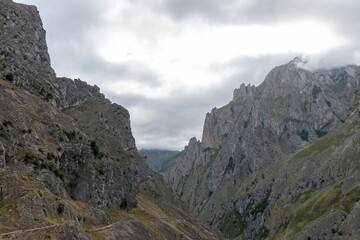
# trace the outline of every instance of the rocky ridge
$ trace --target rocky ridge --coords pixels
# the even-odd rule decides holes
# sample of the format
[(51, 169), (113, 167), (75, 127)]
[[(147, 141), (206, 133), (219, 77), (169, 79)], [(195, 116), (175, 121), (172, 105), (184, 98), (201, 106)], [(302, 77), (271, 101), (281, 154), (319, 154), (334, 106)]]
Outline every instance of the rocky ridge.
[[(290, 207), (295, 208), (301, 205), (297, 197), (307, 191), (307, 197), (334, 184), (343, 182), (354, 173), (322, 172), (316, 168), (311, 177), (289, 183), (290, 195), (286, 201), (279, 205), (279, 195), (287, 191), (285, 187), (281, 187), (289, 176), (302, 172), (301, 167), (306, 168), (307, 159), (301, 158), (299, 169), (286, 172), (282, 164), (295, 156), (310, 144), (315, 145), (334, 131), (340, 128), (350, 115), (356, 113), (359, 102), (359, 67), (352, 65), (328, 70), (324, 69), (312, 71), (302, 68), (301, 59), (296, 58), (287, 64), (274, 68), (267, 76), (262, 84), (257, 87), (244, 84), (234, 91), (234, 98), (229, 104), (219, 109), (215, 108), (206, 115), (202, 140), (190, 143), (187, 155), (165, 174), (165, 178), (179, 197), (186, 202), (197, 218), (208, 225), (220, 228), (229, 238), (250, 239), (272, 236), (279, 231), (279, 225), (275, 226), (268, 222), (270, 216), (276, 215), (274, 207), (284, 208), (291, 201), (298, 203)], [(284, 214), (283, 224), (291, 222), (293, 216)], [(336, 160), (339, 165), (345, 159), (338, 154)], [(319, 164), (321, 157), (317, 156), (313, 164)], [(319, 152), (308, 153), (313, 157)], [(330, 177), (333, 181), (323, 182)], [(339, 144), (345, 144), (341, 137)], [(299, 185), (305, 188), (300, 190)], [(283, 225), (285, 233), (287, 228)], [(281, 235), (285, 239), (294, 239), (285, 237)]]
[(139, 154), (147, 159), (147, 162), (152, 169), (157, 172), (164, 172), (163, 164), (165, 164), (175, 157), (181, 152), (179, 151), (162, 150), (158, 149), (139, 149)]
[(182, 202), (176, 199), (161, 177), (150, 169), (143, 158), (139, 155), (131, 131), (129, 112), (119, 105), (112, 103), (101, 94), (98, 87), (89, 85), (83, 81), (64, 78), (56, 78), (55, 73), (51, 67), (45, 39), (45, 33), (36, 7), (15, 3), (9, 0), (0, 0), (0, 143), (0, 238), (9, 239), (149, 239), (216, 239), (222, 237), (199, 224), (190, 216)]
[(181, 151), (171, 151), (167, 150), (149, 149), (143, 149), (139, 150), (139, 154), (147, 159), (147, 162), (151, 168), (155, 171), (159, 173), (163, 173), (176, 164), (182, 157), (186, 155), (187, 150), (187, 146)]

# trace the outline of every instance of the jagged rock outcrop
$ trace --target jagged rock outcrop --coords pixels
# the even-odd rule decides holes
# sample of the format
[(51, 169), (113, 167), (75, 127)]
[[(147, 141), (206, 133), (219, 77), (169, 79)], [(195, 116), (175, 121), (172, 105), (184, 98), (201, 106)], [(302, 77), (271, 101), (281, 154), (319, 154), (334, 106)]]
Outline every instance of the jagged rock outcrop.
[[(215, 108), (206, 115), (202, 140), (192, 147), (190, 146), (186, 156), (165, 174), (165, 178), (170, 184), (177, 195), (186, 202), (200, 220), (208, 225), (219, 228), (230, 237), (242, 236), (246, 239), (252, 239), (268, 232), (263, 228), (271, 210), (278, 200), (278, 196), (272, 196), (274, 186), (270, 186), (271, 180), (264, 184), (259, 184), (266, 176), (274, 164), (281, 168), (277, 163), (289, 158), (296, 152), (336, 129), (340, 127), (354, 111), (359, 103), (360, 67), (352, 65), (327, 70), (323, 69), (312, 71), (302, 68), (298, 57), (287, 64), (274, 68), (267, 76), (262, 84), (257, 87), (242, 85), (234, 91), (234, 98), (229, 104), (219, 109)], [(296, 172), (292, 172), (287, 176), (277, 176), (272, 173), (276, 183), (279, 177), (287, 178)], [(228, 225), (229, 221), (238, 222), (239, 225)], [(316, 179), (313, 184), (319, 184), (320, 179)], [(344, 174), (336, 180), (344, 180)], [(287, 215), (282, 221), (289, 220)], [(282, 192), (279, 185), (278, 193)], [(256, 187), (256, 191), (249, 190)], [(305, 180), (299, 185), (305, 184)], [(339, 156), (338, 161), (343, 158)]]
[(45, 39), (45, 33), (36, 7), (17, 4), (9, 0), (0, 0), (0, 188), (0, 238), (11, 239), (142, 239), (180, 238), (191, 239), (221, 239), (221, 234), (215, 233), (199, 224), (189, 216), (183, 203), (176, 199), (161, 177), (152, 171), (137, 151), (135, 141), (131, 133), (130, 115), (126, 109), (107, 100), (97, 86), (91, 86), (82, 81), (56, 77), (51, 67)]
[(50, 59), (47, 48), (45, 34), (39, 14), (35, 6), (30, 6), (21, 4), (17, 4), (11, 1), (2, 0), (0, 4), (1, 13), (0, 18), (0, 27), (1, 31), (0, 46), (0, 77), (10, 80), (17, 85), (21, 86), (28, 90), (45, 98), (51, 96), (47, 94), (53, 94), (55, 73), (50, 64)]

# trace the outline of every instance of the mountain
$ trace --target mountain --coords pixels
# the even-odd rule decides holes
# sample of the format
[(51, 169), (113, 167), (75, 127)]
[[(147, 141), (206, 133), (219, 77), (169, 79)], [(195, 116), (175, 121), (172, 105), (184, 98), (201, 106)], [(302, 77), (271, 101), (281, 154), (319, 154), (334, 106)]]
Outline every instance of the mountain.
[(215, 108), (206, 115), (202, 140), (189, 143), (187, 154), (173, 167), (165, 173), (165, 178), (170, 184), (177, 195), (186, 203), (197, 218), (208, 226), (215, 227), (222, 231), (227, 238), (244, 239), (343, 239), (359, 237), (360, 222), (354, 218), (359, 214), (360, 199), (358, 162), (359, 110), (359, 99), (360, 67), (352, 65), (330, 69), (309, 70), (303, 67), (305, 65), (300, 58), (296, 58), (288, 63), (273, 69), (258, 87), (242, 84), (239, 89), (235, 89), (233, 100), (223, 108)]
[(164, 172), (169, 168), (173, 166), (180, 158), (180, 157), (184, 155), (182, 152), (178, 151), (163, 150), (155, 149), (139, 149), (139, 154), (147, 159), (147, 162), (151, 168), (152, 169), (157, 172)]
[(0, 0), (0, 239), (222, 239), (221, 235), (203, 226), (190, 216), (184, 203), (178, 200), (160, 175), (152, 171), (138, 152), (131, 132), (130, 115), (126, 109), (106, 99), (97, 86), (91, 86), (79, 79), (57, 78), (51, 66), (45, 39), (45, 34), (39, 14), (36, 7), (15, 3), (9, 0)]

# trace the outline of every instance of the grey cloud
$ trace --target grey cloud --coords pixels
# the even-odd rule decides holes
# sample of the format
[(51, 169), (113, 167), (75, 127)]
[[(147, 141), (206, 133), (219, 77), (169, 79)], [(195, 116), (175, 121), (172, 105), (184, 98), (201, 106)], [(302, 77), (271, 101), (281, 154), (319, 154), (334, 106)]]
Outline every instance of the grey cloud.
[(41, 15), (43, 19), (46, 19), (45, 26), (48, 32), (52, 32), (49, 35), (52, 42), (76, 39), (81, 40), (87, 36), (84, 33), (92, 28), (99, 27), (103, 22), (101, 17), (103, 12), (108, 8), (106, 1), (89, 0), (85, 2), (81, 1), (65, 0), (60, 1), (52, 0), (39, 0), (38, 7)]
[[(317, 67), (355, 62), (360, 40), (360, 16), (358, 12), (360, 8), (360, 1), (356, 0), (329, 1), (267, 0), (161, 0), (157, 1), (139, 0), (127, 0), (135, 8), (128, 11), (129, 22), (123, 22), (118, 24), (127, 24), (138, 31), (146, 31), (147, 35), (152, 35), (154, 30), (161, 31), (161, 26), (149, 26), (162, 18), (151, 20), (149, 25), (138, 24), (132, 17), (136, 13), (136, 9), (148, 8), (155, 14), (172, 18), (174, 22), (181, 24), (181, 21), (191, 21), (199, 18), (210, 24), (235, 24), (244, 25), (255, 24), (270, 25), (276, 23), (307, 19), (323, 21), (333, 25), (337, 33), (349, 40), (349, 45), (326, 53), (311, 57), (313, 66)], [(214, 107), (220, 107), (228, 103), (232, 98), (233, 90), (241, 85), (241, 83), (258, 85), (262, 82), (266, 75), (274, 66), (288, 62), (299, 54), (293, 53), (253, 57), (240, 57), (231, 61), (209, 66), (209, 70), (215, 71), (229, 68), (233, 74), (215, 86), (211, 86), (207, 89), (201, 89), (195, 94), (190, 94), (184, 89), (179, 89), (166, 99), (151, 99), (141, 95), (131, 95), (127, 93), (116, 94), (109, 92), (104, 92), (107, 97), (129, 109), (137, 108), (144, 111), (143, 120), (132, 127), (138, 147), (155, 148), (182, 149), (192, 135), (201, 138), (202, 128), (206, 113)], [(107, 1), (91, 0), (87, 1), (73, 0), (38, 0), (37, 3), (47, 31), (49, 48), (56, 71), (60, 75), (72, 77), (78, 77), (93, 84), (101, 85), (110, 81), (121, 81), (126, 78), (156, 88), (161, 84), (156, 73), (148, 66), (140, 65), (136, 63), (114, 64), (103, 61), (94, 53), (92, 43), (88, 41), (89, 34), (96, 34), (96, 29), (101, 28), (104, 23), (101, 16), (110, 6)], [(146, 116), (145, 110), (151, 114)], [(85, 77), (91, 75), (91, 79)], [(27, 0), (32, 2), (36, 0)]]
[(297, 55), (294, 54), (266, 55), (257, 58), (253, 57), (240, 57), (230, 62), (222, 63), (220, 67), (228, 68), (232, 67), (235, 73), (231, 76), (222, 80), (219, 84), (211, 86), (207, 89), (202, 89), (195, 94), (189, 94), (183, 89), (179, 89), (166, 99), (152, 99), (139, 95), (131, 95), (124, 93), (120, 95), (109, 92), (105, 94), (113, 101), (119, 103), (131, 111), (133, 107), (144, 111), (142, 122), (132, 129), (139, 148), (163, 148), (177, 150), (181, 150), (191, 137), (195, 136), (201, 138), (202, 129), (206, 113), (211, 111), (212, 107), (220, 107), (227, 104), (232, 98), (232, 94), (234, 89), (239, 87), (243, 83), (257, 85), (263, 81), (266, 75), (274, 66), (287, 62)]
[(107, 83), (109, 82), (129, 80), (142, 83), (154, 87), (158, 86), (161, 84), (158, 79), (158, 73), (151, 69), (149, 67), (137, 62), (127, 62), (122, 64), (118, 63), (110, 63), (105, 61), (91, 50), (91, 45), (84, 45), (80, 46), (78, 43), (72, 42), (59, 44), (52, 50), (56, 51), (56, 58), (53, 58), (53, 64), (57, 67), (56, 69), (57, 75), (75, 78), (80, 78), (86, 80), (87, 76), (91, 75), (92, 80), (96, 80), (102, 83)]
[(360, 18), (357, 13), (360, 6), (360, 2), (356, 0), (332, 1), (323, 0), (315, 1), (306, 0), (302, 1), (294, 0), (255, 0), (257, 1), (249, 0), (202, 0), (198, 1), (182, 0), (162, 0), (155, 6), (159, 9), (163, 10), (175, 20), (184, 19), (194, 17), (201, 17), (206, 19), (207, 21), (225, 23), (245, 23), (249, 24), (253, 23), (272, 24), (277, 21), (300, 19), (312, 17), (316, 19), (319, 18), (335, 22), (344, 20), (348, 22)]
[[(255, 0), (229, 0), (225, 1), (219, 0), (203, 0), (199, 1), (181, 0), (163, 0), (155, 7), (172, 18), (175, 22), (188, 21), (199, 18), (208, 23), (223, 25), (227, 24), (246, 25), (254, 25), (258, 24), (265, 25), (272, 25), (280, 23), (291, 22), (302, 20), (314, 20), (328, 24), (333, 27), (336, 34), (347, 40), (346, 45), (339, 49), (335, 49), (330, 52), (323, 54), (307, 56), (311, 60), (315, 61), (317, 65), (324, 64), (321, 66), (341, 64), (340, 59), (344, 63), (359, 63), (359, 57), (354, 53), (360, 49), (360, 16), (359, 12), (360, 8), (360, 1), (356, 0), (349, 0), (335, 1), (321, 0), (315, 1), (305, 0), (301, 1), (295, 0)], [(340, 54), (339, 59), (333, 59), (335, 54)], [(309, 38), (313, 37), (309, 31)]]

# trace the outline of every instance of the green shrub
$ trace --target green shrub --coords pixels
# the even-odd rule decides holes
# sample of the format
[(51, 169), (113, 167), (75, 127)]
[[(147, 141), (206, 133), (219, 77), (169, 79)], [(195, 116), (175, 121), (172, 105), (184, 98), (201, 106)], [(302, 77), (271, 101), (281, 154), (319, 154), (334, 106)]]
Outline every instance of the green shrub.
[(12, 122), (8, 120), (4, 120), (3, 122), (3, 126), (6, 127), (13, 127), (13, 123)]
[(259, 231), (259, 234), (256, 236), (255, 240), (266, 239), (269, 234), (269, 230), (264, 226), (262, 226)]
[(229, 172), (233, 172), (234, 171), (235, 163), (236, 162), (234, 162), (232, 157), (230, 157), (227, 165), (225, 169), (225, 173)]
[(315, 130), (316, 133), (318, 137), (321, 137), (327, 134), (329, 132), (319, 130)]
[(63, 213), (65, 205), (63, 203), (59, 203), (58, 206), (57, 210), (59, 215), (61, 215)]
[(40, 163), (37, 159), (32, 162), (35, 166), (36, 168), (40, 167)]
[(308, 131), (304, 130), (302, 130), (302, 131), (297, 133), (303, 141), (308, 141), (308, 135), (309, 135)]
[(120, 209), (124, 209), (123, 210), (127, 208), (128, 202), (127, 204), (127, 199), (123, 199), (120, 205)]
[(5, 152), (5, 160), (8, 165), (11, 161), (12, 156), (9, 156), (11, 155), (7, 152)]
[(56, 157), (54, 153), (52, 152), (48, 152), (47, 155), (47, 159), (50, 160), (57, 158)]
[(13, 73), (8, 73), (5, 75), (5, 79), (11, 82), (14, 80), (14, 76)]
[(35, 154), (31, 151), (27, 151), (29, 152), (25, 152), (24, 157), (25, 164), (26, 163), (33, 163), (36, 159), (37, 161), (37, 158)]
[(24, 129), (20, 128), (19, 131), (21, 134), (24, 134), (28, 132)]
[(63, 132), (67, 137), (70, 141), (71, 140), (75, 139), (76, 135), (76, 132), (73, 130), (69, 131), (63, 130)]
[(45, 100), (48, 102), (53, 99), (53, 97), (52, 93), (48, 93), (45, 97)]
[(313, 99), (314, 98), (316, 98), (319, 92), (320, 93), (322, 91), (320, 87), (316, 86), (314, 86), (312, 92)]
[(64, 175), (61, 169), (56, 169), (53, 171), (55, 175), (61, 179), (63, 182), (64, 180)]
[(246, 224), (245, 220), (241, 214), (236, 211), (236, 209), (233, 209), (233, 210), (225, 214), (220, 221), (219, 227), (221, 232), (223, 233), (226, 238), (230, 239), (234, 239), (242, 234), (245, 228), (246, 228)]
[(259, 213), (263, 213), (268, 206), (269, 204), (269, 200), (268, 202), (271, 192), (271, 190), (268, 190), (267, 194), (263, 200), (262, 198), (262, 201), (258, 204), (250, 211), (251, 215), (255, 216)]
[(98, 147), (96, 142), (94, 139), (92, 142), (91, 140), (90, 146), (93, 153), (95, 157), (99, 158), (101, 154), (100, 153), (99, 147)]
[(6, 134), (7, 136), (6, 132), (2, 126), (0, 126), (0, 137), (6, 138)]
[(104, 175), (105, 174), (104, 169), (98, 169), (98, 173), (101, 175)]

